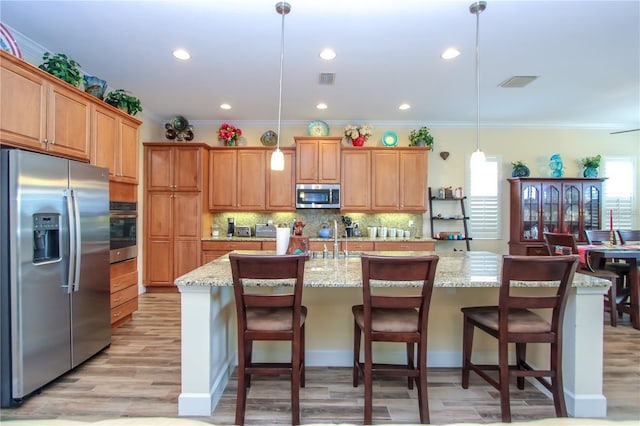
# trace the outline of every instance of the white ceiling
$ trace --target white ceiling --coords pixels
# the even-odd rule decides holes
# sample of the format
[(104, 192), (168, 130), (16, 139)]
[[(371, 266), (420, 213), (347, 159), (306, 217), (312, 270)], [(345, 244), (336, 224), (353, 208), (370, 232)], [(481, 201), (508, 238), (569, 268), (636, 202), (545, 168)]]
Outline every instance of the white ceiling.
[[(106, 79), (110, 87), (128, 89), (141, 99), (144, 111), (164, 121), (179, 113), (190, 120), (275, 121), (277, 117), (281, 17), (275, 12), (275, 0), (144, 1), (0, 1), (0, 21), (54, 53), (65, 53), (81, 64), (84, 71)], [(476, 119), (474, 49), (476, 18), (468, 11), (472, 1), (398, 0), (289, 0), (292, 10), (285, 22), (283, 121), (306, 122), (315, 118), (335, 122), (387, 122), (402, 125), (421, 123), (433, 126), (473, 126)], [(640, 1), (489, 1), (486, 11), (480, 15), (480, 117), (483, 126), (575, 127), (622, 130), (640, 128)], [(499, 88), (501, 82), (515, 75), (537, 75), (538, 79), (525, 88)], [(448, 46), (456, 46), (463, 54), (450, 62), (441, 61), (439, 54)], [(193, 56), (190, 62), (177, 62), (170, 54), (177, 47), (187, 48)], [(317, 57), (323, 47), (333, 47), (339, 56), (330, 63)], [(336, 72), (334, 86), (318, 85), (320, 72)], [(330, 107), (322, 112), (314, 107), (320, 100)], [(397, 110), (403, 101), (412, 104), (410, 111)], [(234, 106), (229, 112), (218, 108), (224, 101)]]

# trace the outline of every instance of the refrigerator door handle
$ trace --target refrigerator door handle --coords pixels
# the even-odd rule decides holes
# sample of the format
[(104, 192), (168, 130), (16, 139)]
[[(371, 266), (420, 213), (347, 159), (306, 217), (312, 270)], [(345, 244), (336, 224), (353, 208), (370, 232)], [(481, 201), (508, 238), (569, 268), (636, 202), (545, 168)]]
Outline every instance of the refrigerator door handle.
[(75, 266), (74, 276), (73, 287), (72, 291), (79, 291), (80, 278), (81, 262), (81, 225), (79, 207), (77, 192), (71, 188), (71, 193), (73, 202), (74, 216), (74, 223), (75, 229), (74, 234), (75, 254), (75, 258), (74, 262)]
[(75, 210), (73, 200), (73, 190), (66, 190), (65, 195), (67, 207), (67, 214), (69, 234), (69, 254), (68, 275), (67, 279), (66, 292), (70, 294), (73, 290), (74, 283), (75, 279), (74, 274), (75, 274), (76, 248), (75, 242), (76, 238), (75, 218), (74, 219)]

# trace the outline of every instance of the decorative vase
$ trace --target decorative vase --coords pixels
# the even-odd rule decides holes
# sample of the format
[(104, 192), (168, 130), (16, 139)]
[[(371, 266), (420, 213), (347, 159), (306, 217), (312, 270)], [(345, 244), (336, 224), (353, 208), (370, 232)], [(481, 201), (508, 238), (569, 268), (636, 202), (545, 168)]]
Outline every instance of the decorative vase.
[(107, 86), (107, 82), (97, 77), (88, 75), (83, 76), (85, 87), (85, 92), (101, 100), (104, 100), (104, 95)]
[(512, 172), (512, 177), (526, 177), (530, 176), (530, 169), (526, 166), (518, 166), (514, 168)]
[(584, 170), (583, 175), (584, 177), (589, 178), (597, 178), (598, 176), (598, 168), (594, 167), (586, 167)]
[(352, 140), (352, 145), (355, 146), (359, 146), (359, 147), (364, 145), (365, 141), (366, 140), (364, 136), (358, 136), (357, 138), (353, 139)]

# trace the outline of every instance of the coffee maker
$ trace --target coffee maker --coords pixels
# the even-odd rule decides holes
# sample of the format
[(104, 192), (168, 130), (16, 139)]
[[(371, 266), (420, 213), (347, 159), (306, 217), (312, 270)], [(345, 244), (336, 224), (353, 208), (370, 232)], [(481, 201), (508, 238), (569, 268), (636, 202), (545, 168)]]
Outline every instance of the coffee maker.
[(228, 220), (227, 237), (231, 237), (234, 235), (235, 227), (235, 219), (232, 217), (230, 217), (226, 220)]

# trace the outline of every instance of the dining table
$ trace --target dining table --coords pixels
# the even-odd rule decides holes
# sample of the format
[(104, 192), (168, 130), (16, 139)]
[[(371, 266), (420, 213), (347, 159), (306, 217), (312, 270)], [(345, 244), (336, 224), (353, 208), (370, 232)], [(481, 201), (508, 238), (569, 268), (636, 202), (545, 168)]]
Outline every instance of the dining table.
[(586, 265), (592, 272), (599, 268), (602, 268), (603, 264), (593, 265), (590, 259), (597, 259), (601, 262), (612, 261), (622, 261), (628, 264), (630, 268), (628, 282), (628, 288), (630, 301), (628, 305), (619, 305), (617, 309), (630, 315), (632, 327), (636, 329), (640, 329), (640, 274), (638, 268), (640, 265), (640, 245), (584, 245), (578, 247), (579, 254)]
[[(183, 416), (206, 416), (213, 412), (237, 364), (236, 319), (232, 276), (227, 254), (175, 279), (175, 284), (181, 295), (181, 392), (178, 398), (178, 415)], [(463, 252), (378, 252), (369, 254), (407, 256), (434, 254), (439, 255), (430, 310), (427, 364), (429, 368), (460, 368), (462, 360), (462, 306), (497, 304), (502, 262), (502, 254), (477, 251)], [(362, 279), (360, 258), (352, 252), (340, 258), (310, 258), (305, 265), (303, 304), (309, 308), (306, 324), (306, 366), (351, 367), (353, 360), (353, 330), (352, 305), (362, 303)], [(566, 403), (569, 415), (577, 417), (606, 417), (607, 399), (603, 391), (603, 337), (602, 298), (611, 282), (597, 277), (576, 273), (570, 290), (564, 315), (563, 340), (563, 371)], [(270, 362), (286, 357), (290, 350), (286, 345), (280, 346), (261, 341), (254, 350), (255, 359)], [(517, 294), (555, 294), (557, 283), (551, 282), (512, 283)], [(399, 295), (408, 294), (420, 283), (406, 282), (378, 282), (375, 290)], [(478, 355), (481, 362), (493, 362), (497, 356), (495, 345), (488, 336), (478, 335), (475, 342), (482, 349)], [(404, 360), (407, 351), (380, 346), (373, 349), (376, 355), (393, 362)], [(283, 290), (280, 283), (250, 282), (243, 283), (259, 292), (278, 292)], [(527, 359), (535, 366), (548, 362), (544, 351), (533, 351)], [(276, 254), (269, 251), (237, 251), (248, 254)], [(544, 390), (534, 379), (532, 385)]]

